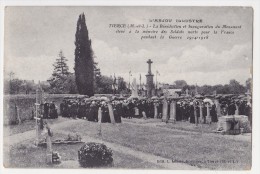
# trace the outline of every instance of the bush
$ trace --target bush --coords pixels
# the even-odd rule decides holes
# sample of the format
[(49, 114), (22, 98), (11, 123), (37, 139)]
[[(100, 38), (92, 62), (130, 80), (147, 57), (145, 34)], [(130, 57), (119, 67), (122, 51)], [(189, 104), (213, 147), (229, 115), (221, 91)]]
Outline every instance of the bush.
[(112, 166), (113, 162), (112, 154), (112, 150), (105, 145), (103, 144), (91, 142), (90, 143), (86, 143), (82, 146), (78, 152), (78, 156), (80, 165), (83, 167), (102, 167), (107, 166), (105, 167)]

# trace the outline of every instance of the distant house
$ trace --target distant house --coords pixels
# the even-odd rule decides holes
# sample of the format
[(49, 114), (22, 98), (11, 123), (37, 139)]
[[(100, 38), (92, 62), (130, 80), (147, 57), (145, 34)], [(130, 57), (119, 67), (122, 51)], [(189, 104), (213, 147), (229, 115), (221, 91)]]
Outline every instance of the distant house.
[(176, 97), (181, 95), (182, 91), (182, 89), (163, 89), (163, 94), (167, 96), (176, 96)]

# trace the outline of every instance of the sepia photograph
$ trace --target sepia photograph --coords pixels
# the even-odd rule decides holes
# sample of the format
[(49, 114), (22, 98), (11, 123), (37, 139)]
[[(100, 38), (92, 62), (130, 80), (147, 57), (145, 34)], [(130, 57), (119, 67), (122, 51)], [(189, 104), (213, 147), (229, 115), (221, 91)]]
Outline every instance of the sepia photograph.
[(7, 169), (143, 169), (238, 171), (250, 171), (252, 166), (253, 85), (253, 47), (254, 9), (249, 6), (5, 6), (4, 11), (3, 90), (3, 113), (2, 117), (3, 135), (3, 167)]

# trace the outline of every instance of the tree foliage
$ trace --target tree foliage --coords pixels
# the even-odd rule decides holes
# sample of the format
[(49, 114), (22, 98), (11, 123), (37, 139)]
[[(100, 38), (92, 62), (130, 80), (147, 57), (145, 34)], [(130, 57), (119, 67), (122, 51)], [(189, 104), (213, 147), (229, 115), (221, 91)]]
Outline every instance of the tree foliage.
[(77, 90), (75, 82), (75, 75), (69, 72), (69, 69), (67, 65), (67, 60), (63, 54), (62, 50), (61, 52), (60, 50), (58, 57), (53, 65), (54, 69), (52, 76), (48, 81), (50, 83), (49, 92), (52, 93), (58, 93), (56, 94), (63, 93), (77, 93)]
[[(233, 79), (231, 80), (230, 80), (229, 84), (221, 85), (221, 84), (210, 86), (212, 85), (209, 85), (197, 86), (198, 93), (201, 94), (205, 95), (209, 95), (214, 94), (215, 91), (218, 94), (244, 94), (246, 91), (249, 86), (249, 83), (247, 88), (247, 86), (244, 86), (239, 83), (239, 82)], [(187, 85), (189, 84), (185, 85), (180, 89), (182, 89), (182, 93), (185, 93), (185, 90), (188, 89), (190, 94), (195, 95), (195, 89), (196, 87), (195, 85)], [(181, 87), (180, 83), (179, 82), (179, 87)], [(249, 82), (249, 80), (246, 81)], [(182, 84), (184, 84), (183, 82)]]
[(77, 23), (77, 27), (75, 37), (75, 47), (76, 45), (75, 52), (75, 66), (74, 68), (75, 72), (75, 76), (77, 88), (79, 93), (84, 95), (93, 96), (94, 94), (94, 66), (93, 53), (91, 45), (91, 41), (89, 38), (88, 31), (85, 20), (85, 16), (84, 13), (80, 15), (79, 16)]
[(187, 85), (187, 82), (184, 80), (178, 80), (174, 81), (174, 87), (177, 89), (181, 89)]

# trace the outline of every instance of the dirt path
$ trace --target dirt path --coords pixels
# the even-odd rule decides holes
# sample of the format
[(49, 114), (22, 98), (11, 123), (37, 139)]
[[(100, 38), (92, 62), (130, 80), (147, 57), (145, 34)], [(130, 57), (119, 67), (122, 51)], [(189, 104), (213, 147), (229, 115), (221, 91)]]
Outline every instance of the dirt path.
[[(36, 130), (31, 130), (22, 133), (16, 134), (9, 136), (5, 136), (4, 139), (4, 145), (11, 146), (21, 142), (26, 141), (32, 139), (34, 139), (36, 136)], [(81, 122), (82, 120), (67, 119), (67, 120), (60, 123), (54, 124), (50, 124), (50, 127), (54, 130), (58, 129), (63, 128), (70, 125), (71, 124), (78, 123), (76, 122)]]

